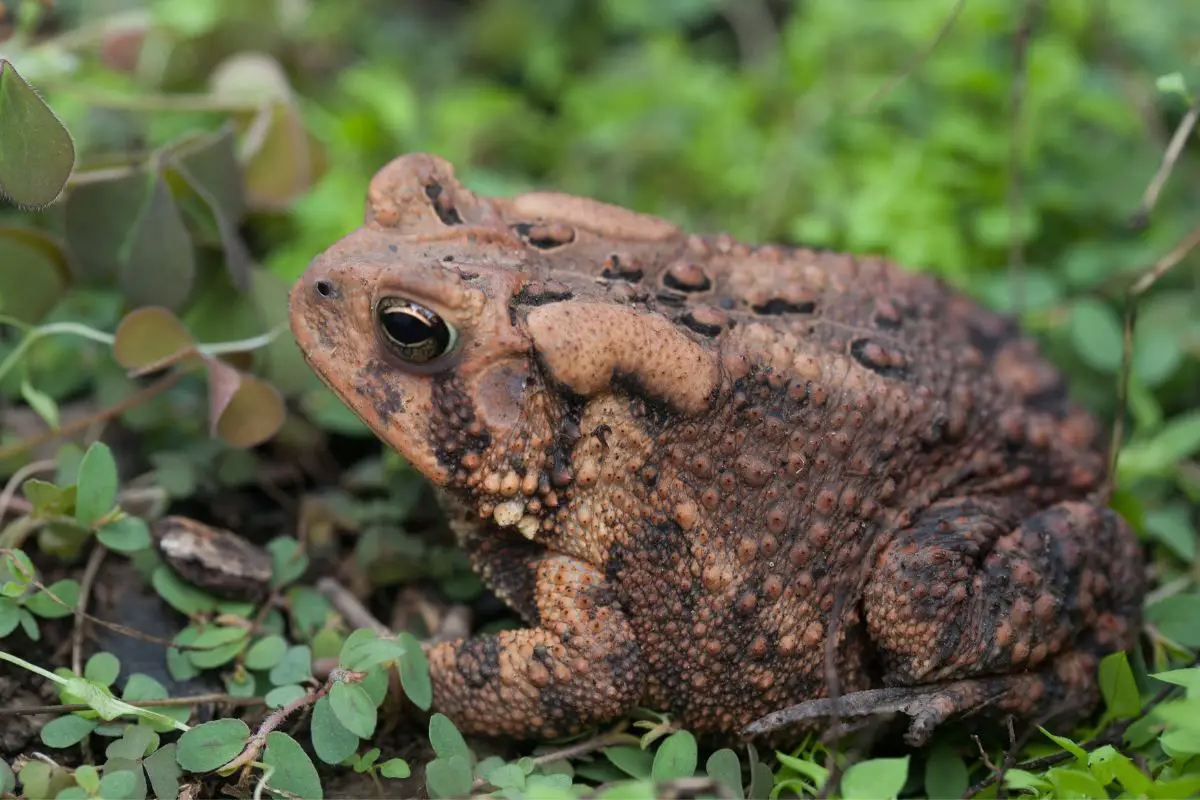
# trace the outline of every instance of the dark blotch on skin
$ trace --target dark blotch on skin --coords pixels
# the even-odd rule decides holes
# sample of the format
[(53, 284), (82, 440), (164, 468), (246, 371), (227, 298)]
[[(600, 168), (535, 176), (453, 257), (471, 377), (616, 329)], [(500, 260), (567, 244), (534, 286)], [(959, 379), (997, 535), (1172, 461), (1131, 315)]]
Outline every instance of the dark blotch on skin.
[(807, 301), (794, 303), (780, 298), (773, 298), (764, 303), (752, 306), (752, 310), (756, 313), (764, 315), (803, 314), (808, 314), (815, 311), (816, 305), (815, 301)]
[(859, 338), (851, 341), (850, 353), (859, 363), (883, 377), (902, 378), (906, 377), (908, 372), (904, 364), (896, 365), (876, 362), (869, 357), (866, 351), (871, 342), (869, 338)]
[(463, 224), (463, 220), (457, 211), (449, 201), (440, 184), (434, 183), (425, 186), (424, 192), (431, 202), (437, 216), (444, 224), (454, 226)]

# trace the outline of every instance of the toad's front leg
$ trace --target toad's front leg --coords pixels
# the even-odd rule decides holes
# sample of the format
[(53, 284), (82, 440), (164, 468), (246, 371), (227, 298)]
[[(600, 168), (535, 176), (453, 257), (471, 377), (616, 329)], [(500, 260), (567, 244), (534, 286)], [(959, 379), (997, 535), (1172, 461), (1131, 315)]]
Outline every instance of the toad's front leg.
[(434, 645), (429, 652), (435, 711), (445, 714), (465, 733), (522, 738), (555, 738), (622, 716), (641, 700), (645, 684), (645, 671), (632, 629), (600, 571), (568, 556), (554, 555), (541, 558), (535, 566), (535, 626)]

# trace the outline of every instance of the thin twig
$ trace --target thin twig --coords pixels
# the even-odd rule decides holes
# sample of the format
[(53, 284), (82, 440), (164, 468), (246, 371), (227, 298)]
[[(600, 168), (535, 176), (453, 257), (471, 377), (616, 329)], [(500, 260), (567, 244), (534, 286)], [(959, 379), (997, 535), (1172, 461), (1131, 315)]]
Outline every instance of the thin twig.
[(1139, 298), (1169, 271), (1200, 245), (1200, 225), (1196, 225), (1187, 236), (1166, 254), (1147, 272), (1138, 278), (1126, 293), (1125, 299), (1126, 311), (1124, 320), (1122, 361), (1118, 381), (1117, 409), (1110, 435), (1107, 464), (1107, 473), (1104, 481), (1093, 495), (1092, 500), (1106, 505), (1114, 489), (1120, 453), (1120, 445), (1124, 435), (1124, 420), (1133, 355), (1133, 336)]
[(1163, 187), (1172, 172), (1177, 161), (1182, 152), (1187, 140), (1200, 117), (1200, 105), (1194, 102), (1190, 107), (1175, 131), (1164, 153), (1161, 164), (1143, 194), (1139, 208), (1130, 221), (1130, 227), (1140, 228), (1147, 224)]
[[(1091, 752), (1104, 746), (1119, 744), (1127, 730), (1178, 689), (1183, 688), (1172, 684), (1164, 687), (1140, 708), (1139, 713), (1119, 722), (1109, 725), (1106, 730), (1087, 742), (1082, 743), (1078, 746), (1086, 752)], [(1038, 772), (1071, 760), (1076, 757), (1070, 752), (1064, 750), (1047, 756), (1014, 765), (1027, 772)], [(1003, 776), (993, 773), (969, 788), (963, 796), (964, 800), (968, 800), (995, 783)]]
[(0, 461), (17, 454), (65, 437), (69, 437), (86, 430), (94, 423), (113, 419), (147, 401), (177, 384), (185, 373), (181, 371), (172, 371), (150, 385), (112, 405), (86, 417), (75, 420), (56, 429), (49, 429), (40, 434), (0, 447)]
[(96, 541), (81, 577), (79, 594), (74, 621), (72, 649), (72, 668), (76, 675), (82, 675), (82, 651), (87, 619), (86, 610), (89, 602), (90, 594), (100, 567), (107, 553), (107, 548)]
[(390, 635), (392, 631), (367, 610), (363, 605), (353, 594), (334, 579), (326, 577), (318, 580), (316, 585), (317, 591), (325, 597), (331, 604), (353, 627), (370, 629), (378, 633)]
[[(239, 697), (221, 693), (212, 693), (199, 695), (151, 700), (125, 701), (130, 705), (140, 708), (177, 707), (206, 704), (210, 703), (234, 706), (246, 706), (263, 705), (266, 700), (262, 697)], [(88, 704), (55, 704), (20, 708), (0, 707), (0, 718), (24, 716), (32, 716), (55, 713), (62, 714), (93, 709)]]
[(873, 111), (876, 104), (893, 91), (913, 74), (928, 59), (954, 26), (967, 0), (956, 0), (948, 16), (933, 38), (899, 74), (895, 75), (872, 93), (861, 106), (856, 113), (863, 114)]
[(45, 459), (32, 462), (23, 466), (14, 472), (0, 493), (0, 519), (4, 516), (13, 502), (16, 491), (25, 480), (35, 474), (52, 470), (57, 467), (57, 463), (51, 459)]
[(1012, 277), (1013, 296), (1013, 306), (1019, 314), (1025, 307), (1024, 236), (1020, 229), (1019, 218), (1023, 202), (1022, 191), (1023, 171), (1021, 167), (1022, 146), (1024, 141), (1024, 124), (1023, 103), (1027, 80), (1027, 63), (1028, 47), (1038, 15), (1042, 9), (1045, 0), (1026, 0), (1017, 29), (1014, 33), (1012, 47), (1014, 73), (1010, 90), (1010, 126), (1009, 177), (1007, 191), (1007, 201), (1010, 231), (1009, 269)]

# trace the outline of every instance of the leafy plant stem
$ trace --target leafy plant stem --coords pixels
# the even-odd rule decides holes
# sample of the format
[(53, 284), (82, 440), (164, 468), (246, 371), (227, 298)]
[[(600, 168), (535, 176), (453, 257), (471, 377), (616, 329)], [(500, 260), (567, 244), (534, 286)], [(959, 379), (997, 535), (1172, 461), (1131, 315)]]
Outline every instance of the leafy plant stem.
[(180, 381), (185, 373), (176, 371), (170, 373), (136, 393), (109, 407), (55, 429), (47, 430), (39, 434), (0, 448), (0, 460), (4, 459), (54, 440), (81, 432), (97, 422), (111, 419), (120, 415), (170, 388)]

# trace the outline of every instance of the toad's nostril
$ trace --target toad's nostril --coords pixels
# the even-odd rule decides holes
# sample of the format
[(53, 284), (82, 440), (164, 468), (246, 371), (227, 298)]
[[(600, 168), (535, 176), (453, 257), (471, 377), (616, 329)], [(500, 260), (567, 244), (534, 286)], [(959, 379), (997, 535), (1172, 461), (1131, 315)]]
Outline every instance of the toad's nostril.
[(317, 295), (326, 298), (335, 297), (337, 294), (336, 288), (333, 282), (327, 279), (319, 279), (314, 284), (314, 288)]

